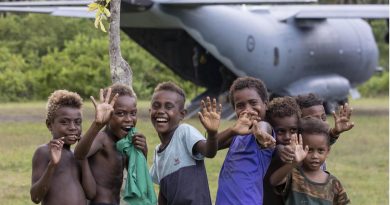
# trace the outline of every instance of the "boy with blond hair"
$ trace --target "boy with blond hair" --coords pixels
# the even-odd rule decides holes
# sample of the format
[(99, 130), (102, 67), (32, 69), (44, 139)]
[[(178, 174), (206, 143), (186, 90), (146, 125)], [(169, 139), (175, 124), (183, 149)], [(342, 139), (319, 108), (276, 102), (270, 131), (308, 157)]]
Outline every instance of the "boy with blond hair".
[(32, 163), (32, 183), (30, 191), (31, 199), (35, 204), (40, 202), (44, 205), (66, 205), (70, 204), (79, 205), (87, 205), (87, 200), (95, 197), (96, 191), (96, 185), (87, 160), (77, 161), (74, 157), (73, 153), (69, 147), (76, 143), (80, 138), (82, 130), (82, 113), (81, 115), (82, 100), (80, 96), (76, 93), (65, 90), (57, 90), (49, 96), (47, 104), (47, 112), (46, 125), (52, 135), (52, 139), (49, 143), (39, 146), (34, 153)]

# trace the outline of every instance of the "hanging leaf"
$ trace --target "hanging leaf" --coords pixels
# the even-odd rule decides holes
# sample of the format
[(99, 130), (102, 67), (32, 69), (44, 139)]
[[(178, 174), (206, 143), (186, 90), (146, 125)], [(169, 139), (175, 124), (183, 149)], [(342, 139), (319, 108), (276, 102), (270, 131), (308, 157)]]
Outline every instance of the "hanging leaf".
[(109, 9), (107, 9), (111, 0), (95, 0), (94, 2), (88, 5), (88, 10), (91, 11), (96, 11), (95, 19), (94, 24), (95, 28), (102, 30), (104, 32), (106, 32), (105, 25), (104, 27), (103, 20), (107, 20), (107, 18), (111, 16)]
[(99, 4), (95, 3), (92, 3), (88, 4), (88, 11), (93, 11), (97, 9), (98, 9)]
[(99, 29), (98, 28), (99, 24), (101, 21), (101, 16), (97, 14), (95, 18), (95, 23), (94, 21), (95, 28)]
[(110, 12), (107, 8), (104, 8), (103, 10), (106, 17), (110, 17), (111, 13)]
[(103, 32), (107, 32), (102, 21), (100, 21), (100, 28)]

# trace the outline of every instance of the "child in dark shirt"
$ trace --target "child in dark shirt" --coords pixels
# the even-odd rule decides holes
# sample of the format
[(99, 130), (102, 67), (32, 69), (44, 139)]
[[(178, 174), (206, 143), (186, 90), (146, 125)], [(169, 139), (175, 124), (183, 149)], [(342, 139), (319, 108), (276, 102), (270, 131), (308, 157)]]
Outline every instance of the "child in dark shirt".
[(300, 119), (300, 131), (301, 133), (298, 138), (297, 134), (292, 135), (292, 139), (290, 145), (292, 150), (294, 150), (295, 155), (292, 163), (286, 163), (272, 174), (270, 180), (271, 185), (275, 186), (283, 196), (286, 205), (307, 204), (327, 204), (342, 205), (350, 203), (348, 197), (339, 180), (328, 172), (321, 169), (321, 167), (328, 155), (330, 150), (329, 129), (328, 125), (319, 119), (309, 117)]
[(281, 195), (276, 193), (274, 189), (270, 184), (269, 180), (271, 175), (274, 171), (278, 169), (286, 163), (291, 163), (294, 156), (294, 151), (290, 149), (290, 145), (292, 137), (292, 135), (298, 133), (299, 120), (301, 115), (301, 111), (294, 98), (287, 96), (283, 97), (275, 98), (268, 104), (266, 115), (267, 120), (273, 128), (276, 136), (277, 150), (274, 154), (270, 165), (264, 178), (264, 197), (263, 204), (268, 205), (284, 205), (283, 199)]

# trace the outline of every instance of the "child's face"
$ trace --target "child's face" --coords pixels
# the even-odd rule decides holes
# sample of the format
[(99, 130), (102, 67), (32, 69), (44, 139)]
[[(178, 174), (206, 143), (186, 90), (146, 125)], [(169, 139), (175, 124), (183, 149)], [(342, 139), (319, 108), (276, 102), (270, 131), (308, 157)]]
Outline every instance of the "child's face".
[(326, 116), (325, 111), (323, 105), (316, 105), (307, 108), (303, 108), (301, 109), (302, 115), (302, 117), (310, 116), (316, 118), (320, 119), (325, 122), (326, 122)]
[(292, 134), (294, 134), (298, 132), (298, 120), (297, 116), (293, 115), (294, 116), (284, 117), (273, 117), (272, 119), (273, 123), (273, 127), (276, 134), (276, 140), (278, 144), (287, 145), (291, 144), (291, 138)]
[(111, 118), (109, 122), (109, 127), (112, 132), (116, 137), (120, 139), (126, 136), (128, 132), (131, 128), (136, 126), (137, 118), (137, 107), (136, 100), (134, 97), (130, 97), (130, 96), (125, 95), (123, 96), (119, 96), (116, 101), (114, 105), (114, 110)]
[(237, 117), (239, 116), (241, 112), (248, 111), (252, 111), (256, 112), (259, 117), (264, 121), (266, 109), (266, 105), (258, 94), (255, 89), (249, 88), (243, 88), (245, 89), (235, 91), (233, 95), (235, 107), (234, 107)]
[(52, 122), (47, 122), (47, 126), (51, 133), (52, 133), (53, 139), (57, 139), (63, 137), (64, 137), (64, 144), (70, 145), (75, 144), (80, 137), (82, 129), (82, 117), (80, 109), (71, 107), (61, 107), (56, 111), (54, 116), (55, 116)]
[(172, 135), (174, 131), (178, 126), (180, 122), (186, 114), (182, 104), (182, 97), (175, 92), (171, 91), (163, 90), (155, 93), (152, 98), (150, 111), (150, 115), (151, 121), (159, 136), (164, 137), (168, 137)]
[(303, 143), (304, 147), (309, 145), (309, 150), (308, 154), (304, 160), (303, 161), (303, 168), (310, 171), (315, 171), (320, 169), (320, 167), (325, 161), (329, 153), (329, 147), (327, 141), (327, 137), (322, 134), (307, 134), (303, 135)]

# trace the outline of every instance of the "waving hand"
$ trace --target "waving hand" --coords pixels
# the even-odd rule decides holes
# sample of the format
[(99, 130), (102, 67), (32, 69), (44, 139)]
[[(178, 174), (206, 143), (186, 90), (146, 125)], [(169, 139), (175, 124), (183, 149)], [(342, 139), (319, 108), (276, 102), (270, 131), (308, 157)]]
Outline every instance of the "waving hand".
[(100, 103), (97, 103), (94, 98), (95, 97), (91, 96), (91, 99), (95, 108), (95, 122), (99, 124), (104, 124), (108, 122), (111, 116), (112, 110), (113, 112), (113, 107), (118, 97), (118, 94), (117, 94), (113, 97), (111, 101), (110, 100), (111, 92), (111, 88), (109, 88), (107, 92), (105, 98), (103, 94), (103, 89), (100, 89)]
[(209, 133), (217, 133), (220, 123), (220, 118), (222, 109), (222, 105), (217, 106), (217, 103), (215, 97), (212, 102), (212, 104), (209, 96), (206, 99), (201, 101), (201, 112), (197, 112), (200, 120), (202, 124)]

